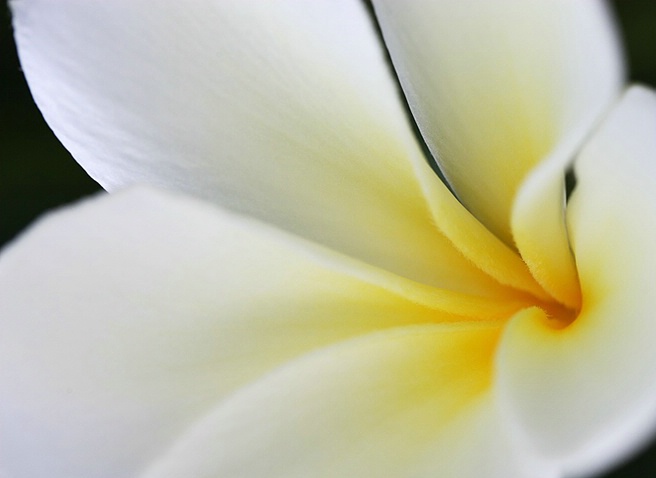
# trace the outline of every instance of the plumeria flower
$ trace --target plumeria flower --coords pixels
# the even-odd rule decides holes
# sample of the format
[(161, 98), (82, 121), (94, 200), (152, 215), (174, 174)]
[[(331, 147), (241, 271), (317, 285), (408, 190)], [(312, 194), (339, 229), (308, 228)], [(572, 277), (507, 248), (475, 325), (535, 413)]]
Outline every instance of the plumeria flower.
[[(14, 0), (11, 6), (22, 65), (36, 101), (52, 129), (88, 173), (116, 195), (97, 197), (44, 218), (0, 257), (0, 475), (11, 478), (462, 477), (553, 477), (589, 475), (609, 466), (645, 442), (656, 425), (656, 257), (656, 94), (642, 86), (624, 90), (622, 57), (609, 12), (597, 1), (374, 0), (372, 10), (357, 0), (146, 1)], [(436, 175), (413, 130), (413, 119), (452, 191)], [(576, 183), (568, 196), (564, 182), (569, 167)]]

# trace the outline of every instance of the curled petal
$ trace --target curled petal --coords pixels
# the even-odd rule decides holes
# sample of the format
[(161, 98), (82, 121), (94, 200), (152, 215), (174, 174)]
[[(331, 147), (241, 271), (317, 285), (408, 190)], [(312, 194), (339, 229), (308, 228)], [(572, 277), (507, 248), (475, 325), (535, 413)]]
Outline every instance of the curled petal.
[[(424, 0), (373, 0), (386, 42), (405, 93), (421, 132), (459, 198), (470, 211), (509, 245), (514, 245), (509, 221), (515, 195), (528, 172), (563, 142), (570, 144), (570, 135), (588, 132), (599, 114), (616, 96), (622, 80), (621, 56), (613, 26), (603, 3), (599, 1), (539, 0), (508, 0), (491, 2), (483, 0), (458, 0), (435, 2)], [(572, 151), (565, 152), (567, 159), (571, 159)]]
[(656, 242), (656, 134), (656, 93), (637, 86), (629, 91), (585, 147), (575, 163), (577, 185), (568, 206), (567, 219), (582, 289), (582, 309), (572, 324), (562, 329), (554, 328), (542, 312), (535, 310), (522, 313), (512, 320), (501, 343), (498, 367), (500, 397), (511, 422), (520, 425), (517, 431), (521, 441), (533, 443), (537, 451), (556, 463), (569, 475), (593, 473), (626, 455), (652, 434), (656, 423), (656, 324), (653, 286), (656, 282), (656, 264), (653, 249)]

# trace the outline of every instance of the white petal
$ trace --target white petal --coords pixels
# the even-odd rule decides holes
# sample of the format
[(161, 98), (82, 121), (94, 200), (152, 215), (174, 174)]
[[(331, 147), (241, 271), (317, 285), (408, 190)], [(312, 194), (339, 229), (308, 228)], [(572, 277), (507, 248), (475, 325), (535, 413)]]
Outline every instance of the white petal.
[(436, 2), (424, 0), (399, 1), (391, 0), (374, 0), (384, 35), (406, 96), (424, 137), (457, 194), (470, 211), (509, 245), (513, 244), (510, 228), (510, 214), (515, 194), (529, 171), (563, 142), (570, 144), (570, 135), (588, 131), (598, 115), (616, 95), (622, 78), (621, 58), (616, 38), (604, 5), (597, 1), (545, 0), (508, 0), (491, 2), (484, 0), (459, 0)]
[(412, 134), (371, 21), (360, 2), (348, 1), (173, 1), (118, 0), (110, 2), (16, 0), (12, 3), (19, 54), (32, 92), (47, 121), (77, 160), (107, 189), (114, 190), (128, 184), (145, 182), (191, 193), (254, 216), (409, 277), (440, 286), (457, 271), (473, 270), (434, 228), (411, 164), (424, 161)]
[(408, 324), (463, 320), (462, 314), (502, 316), (515, 306), (434, 290), (362, 264), (293, 237), (195, 201), (139, 190), (94, 200), (45, 220), (0, 256), (0, 466), (12, 477), (91, 478), (133, 476), (189, 425), (225, 395), (286, 360), (320, 346), (371, 331)]
[(582, 151), (575, 164), (578, 183), (568, 206), (567, 218), (582, 288), (583, 304), (580, 314), (570, 326), (560, 330), (552, 328), (539, 311), (524, 313), (513, 320), (501, 345), (499, 365), (500, 394), (512, 423), (520, 423), (520, 441), (533, 443), (538, 452), (558, 463), (568, 475), (592, 473), (633, 451), (656, 430), (656, 304), (653, 287), (656, 282), (656, 134), (656, 93), (635, 87), (629, 92)]
[(203, 419), (145, 474), (144, 478), (202, 477), (265, 478), (366, 477), (454, 477), (458, 478), (540, 476), (539, 469), (532, 469), (532, 474), (521, 474), (519, 466), (532, 462), (504, 443), (504, 426), (497, 421), (487, 391), (491, 377), (492, 356), (500, 325), (475, 326), (454, 324), (399, 328), (370, 335), (311, 354), (290, 364), (261, 381), (238, 392)]

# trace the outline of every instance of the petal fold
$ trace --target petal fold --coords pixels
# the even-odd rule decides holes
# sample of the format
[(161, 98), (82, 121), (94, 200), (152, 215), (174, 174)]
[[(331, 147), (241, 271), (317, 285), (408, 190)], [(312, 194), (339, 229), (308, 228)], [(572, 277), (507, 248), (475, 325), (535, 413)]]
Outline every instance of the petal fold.
[(656, 304), (653, 287), (656, 282), (656, 260), (653, 252), (656, 234), (656, 93), (641, 87), (631, 88), (586, 145), (575, 161), (577, 184), (567, 208), (567, 219), (581, 284), (582, 308), (578, 317), (566, 328), (554, 328), (544, 314), (537, 310), (521, 313), (511, 321), (501, 344), (498, 363), (499, 394), (510, 423), (520, 424), (517, 433), (519, 441), (531, 443), (540, 454), (557, 464), (566, 476), (588, 476), (624, 457), (642, 444), (656, 429)]
[(604, 4), (599, 1), (573, 2), (566, 0), (509, 0), (490, 2), (482, 0), (457, 0), (438, 2), (415, 0), (400, 2), (392, 0), (373, 0), (386, 42), (409, 104), (426, 141), (457, 195), (467, 208), (496, 235), (512, 246), (511, 213), (516, 193), (530, 171), (564, 142), (570, 144), (569, 135), (589, 130), (600, 113), (616, 96), (622, 80), (622, 61), (614, 29)]

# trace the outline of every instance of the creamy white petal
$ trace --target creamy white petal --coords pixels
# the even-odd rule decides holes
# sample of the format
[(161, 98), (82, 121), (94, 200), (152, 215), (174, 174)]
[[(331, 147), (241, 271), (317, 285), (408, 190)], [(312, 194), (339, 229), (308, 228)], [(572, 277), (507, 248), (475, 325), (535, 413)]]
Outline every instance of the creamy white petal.
[(290, 358), (326, 344), (376, 330), (410, 324), (464, 320), (462, 314), (501, 316), (520, 306), (493, 302), (432, 289), (368, 266), (275, 230), (196, 201), (143, 189), (91, 201), (43, 220), (0, 256), (0, 464), (12, 478), (43, 476), (55, 478), (134, 476), (181, 432), (227, 394)]
[(570, 135), (588, 131), (597, 116), (616, 95), (622, 79), (621, 57), (614, 30), (603, 4), (597, 1), (545, 0), (459, 0), (436, 2), (424, 0), (373, 0), (386, 42), (407, 98), (423, 135), (457, 194), (470, 211), (509, 245), (514, 244), (509, 223), (515, 194), (528, 172), (563, 143), (570, 144)]
[(184, 191), (267, 221), (406, 276), (435, 285), (466, 289), (474, 270), (434, 228), (412, 165), (424, 160), (412, 134), (372, 22), (361, 2), (345, 0), (281, 1), (206, 0), (193, 2), (132, 0), (104, 2), (17, 0), (12, 2), (15, 29), (22, 65), (36, 101), (57, 136), (94, 178), (111, 191), (128, 184), (143, 182)]
[(458, 478), (540, 476), (540, 467), (529, 467), (533, 474), (521, 473), (521, 465), (535, 464), (504, 442), (504, 424), (495, 419), (495, 411), (488, 392), (494, 348), (500, 329), (499, 325), (449, 324), (399, 328), (367, 336), (316, 352), (291, 363), (262, 380), (236, 393), (205, 417), (145, 474), (144, 478), (202, 477), (261, 478), (374, 477), (454, 477)]
[(656, 133), (656, 92), (637, 87), (631, 89), (582, 151), (574, 164), (578, 182), (568, 206), (567, 218), (582, 288), (582, 310), (573, 323), (564, 329), (553, 328), (538, 309), (520, 315), (511, 322), (501, 345), (498, 367), (500, 394), (512, 423), (521, 424), (517, 431), (520, 441), (532, 443), (537, 451), (556, 463), (573, 476), (594, 472), (625, 456), (643, 443), (656, 429), (656, 303), (653, 287), (656, 282)]

